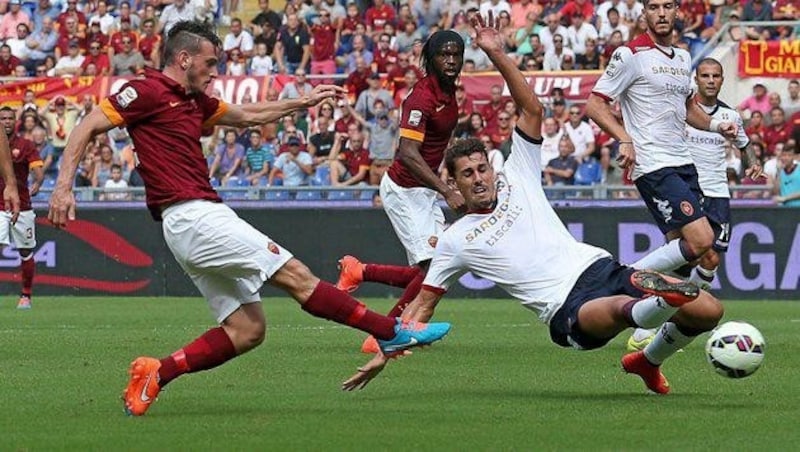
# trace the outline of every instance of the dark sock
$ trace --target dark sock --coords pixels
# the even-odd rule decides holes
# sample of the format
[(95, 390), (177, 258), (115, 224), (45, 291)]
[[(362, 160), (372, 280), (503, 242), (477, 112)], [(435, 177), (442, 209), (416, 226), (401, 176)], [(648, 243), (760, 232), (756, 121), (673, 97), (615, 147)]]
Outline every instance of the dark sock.
[(420, 272), (419, 266), (401, 266), (373, 264), (366, 264), (363, 273), (363, 281), (377, 282), (396, 287), (406, 287)]
[(379, 339), (386, 340), (392, 339), (395, 335), (394, 328), (397, 321), (393, 318), (385, 316), (369, 310), (361, 303), (347, 293), (336, 288), (332, 285), (321, 280), (306, 302), (302, 305), (302, 309), (312, 315), (356, 328), (372, 335)]
[(413, 301), (419, 292), (422, 286), (422, 282), (424, 281), (425, 273), (420, 270), (414, 278), (408, 284), (406, 288), (396, 304), (388, 314), (389, 317), (400, 317), (402, 313), (411, 301)]
[(35, 271), (35, 261), (32, 255), (26, 260), (22, 260), (20, 265), (21, 269), (21, 273), (22, 287), (21, 294), (24, 295), (30, 296), (32, 292), (32, 285), (34, 277)]
[(189, 344), (160, 361), (161, 365), (159, 372), (159, 383), (162, 388), (171, 381), (181, 375), (210, 369), (220, 365), (237, 356), (237, 352), (229, 336), (221, 326), (209, 330)]

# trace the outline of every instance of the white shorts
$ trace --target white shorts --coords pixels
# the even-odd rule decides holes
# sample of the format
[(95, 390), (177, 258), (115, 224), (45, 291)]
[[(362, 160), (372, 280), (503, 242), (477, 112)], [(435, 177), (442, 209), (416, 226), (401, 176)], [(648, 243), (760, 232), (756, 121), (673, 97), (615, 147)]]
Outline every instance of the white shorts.
[(33, 210), (20, 211), (17, 222), (12, 225), (11, 220), (11, 213), (4, 211), (0, 212), (0, 246), (6, 246), (13, 244), (16, 249), (33, 249), (36, 245), (35, 222), (36, 215)]
[(242, 305), (260, 301), (259, 289), (268, 279), (292, 258), (292, 254), (236, 215), (234, 211), (224, 204), (199, 200), (173, 205), (164, 210), (162, 227), (165, 240), (177, 261), (206, 299), (217, 322), (221, 323)]
[(392, 224), (397, 236), (405, 248), (410, 266), (433, 258), (436, 243), (444, 228), (445, 220), (443, 212), (437, 203), (438, 193), (431, 189), (424, 187), (405, 188), (398, 185), (385, 173), (382, 178), (380, 186), (380, 193), (384, 209)]

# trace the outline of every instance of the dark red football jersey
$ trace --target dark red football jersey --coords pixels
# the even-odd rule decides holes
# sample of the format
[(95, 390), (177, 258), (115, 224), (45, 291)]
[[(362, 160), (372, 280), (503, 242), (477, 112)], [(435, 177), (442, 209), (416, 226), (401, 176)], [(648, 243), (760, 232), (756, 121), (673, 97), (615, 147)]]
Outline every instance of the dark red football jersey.
[[(421, 142), (420, 154), (431, 169), (437, 173), (453, 131), (457, 125), (458, 115), (458, 106), (454, 95), (447, 94), (442, 91), (435, 76), (425, 76), (413, 88), (404, 101), (401, 108), (400, 133), (400, 138)], [(399, 160), (395, 160), (389, 169), (388, 174), (394, 182), (403, 187), (415, 187), (424, 186)]]
[(122, 86), (118, 93), (103, 100), (100, 104), (101, 109), (115, 126), (125, 126), (133, 142), (137, 167), (145, 185), (147, 204), (156, 220), (161, 220), (160, 207), (182, 201), (200, 199), (221, 202), (221, 199), (211, 185), (208, 178), (208, 166), (200, 144), (203, 129), (210, 129), (227, 110), (227, 104), (203, 93), (188, 94), (178, 83), (155, 70), (146, 67), (144, 77), (132, 80)]
[[(11, 151), (12, 160), (20, 201), (20, 207), (21, 211), (32, 210), (31, 199), (28, 184), (28, 180), (30, 169), (43, 166), (43, 162), (32, 141), (16, 136), (15, 136), (9, 139), (9, 147)], [(0, 177), (0, 194), (5, 188), (5, 181)], [(0, 209), (4, 209), (4, 203), (1, 195), (0, 198)]]

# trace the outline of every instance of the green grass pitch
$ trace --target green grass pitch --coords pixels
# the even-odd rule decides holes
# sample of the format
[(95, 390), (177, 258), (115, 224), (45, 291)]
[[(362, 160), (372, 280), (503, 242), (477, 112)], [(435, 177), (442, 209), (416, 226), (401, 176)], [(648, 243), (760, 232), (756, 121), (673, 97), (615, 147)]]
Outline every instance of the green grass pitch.
[[(621, 373), (619, 363), (627, 333), (599, 351), (583, 352), (562, 349), (549, 342), (547, 331), (532, 313), (510, 300), (443, 300), (436, 319), (451, 321), (455, 327), (445, 341), (392, 364), (362, 392), (345, 393), (338, 385), (367, 359), (357, 351), (363, 334), (308, 316), (286, 299), (265, 300), (269, 329), (265, 345), (215, 370), (183, 377), (170, 384), (144, 418), (124, 417), (119, 396), (126, 382), (128, 363), (138, 355), (165, 356), (206, 330), (212, 324), (204, 302), (197, 298), (74, 298), (38, 297), (29, 313), (17, 311), (11, 298), (0, 300), (0, 450), (441, 450), (794, 450), (800, 440), (800, 384), (796, 375), (800, 361), (800, 305), (795, 302), (726, 302), (726, 320), (743, 319), (759, 327), (768, 342), (764, 366), (750, 378), (731, 381), (715, 374), (702, 353), (706, 335), (667, 362), (663, 369), (673, 388), (667, 397), (647, 394), (639, 378)], [(370, 305), (384, 312), (390, 307), (389, 300), (367, 300)]]

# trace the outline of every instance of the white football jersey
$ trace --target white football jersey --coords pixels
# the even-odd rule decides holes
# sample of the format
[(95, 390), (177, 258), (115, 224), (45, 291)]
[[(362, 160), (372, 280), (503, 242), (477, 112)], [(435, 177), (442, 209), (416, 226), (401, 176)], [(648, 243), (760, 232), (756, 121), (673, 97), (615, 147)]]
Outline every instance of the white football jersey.
[(568, 231), (547, 200), (541, 185), (540, 144), (517, 129), (512, 133), (512, 150), (502, 172), (497, 173), (497, 202), (492, 211), (468, 214), (455, 222), (440, 237), (423, 285), (435, 291), (444, 292), (463, 272), (470, 271), (482, 278), (490, 280), (537, 313), (542, 322), (548, 323), (557, 310), (562, 306), (578, 278), (592, 263), (611, 254), (602, 249), (578, 242)]
[(692, 95), (691, 82), (691, 57), (687, 51), (672, 47), (666, 49), (655, 44), (646, 33), (615, 50), (608, 65), (593, 89), (593, 93), (609, 100), (619, 99), (626, 131), (631, 136), (636, 152), (636, 162), (632, 175), (633, 179), (665, 167), (676, 167), (692, 163), (691, 155), (685, 140), (686, 100)]
[[(698, 173), (699, 184), (705, 196), (720, 198), (730, 198), (726, 170), (727, 166), (726, 157), (726, 147), (727, 139), (718, 133), (698, 129), (686, 124), (686, 136), (691, 155)], [(734, 122), (738, 128), (737, 136), (733, 144), (739, 149), (744, 149), (749, 143), (749, 139), (744, 129), (742, 118), (737, 111), (718, 101), (717, 105), (710, 107), (697, 103), (705, 112), (717, 120), (725, 122)]]

